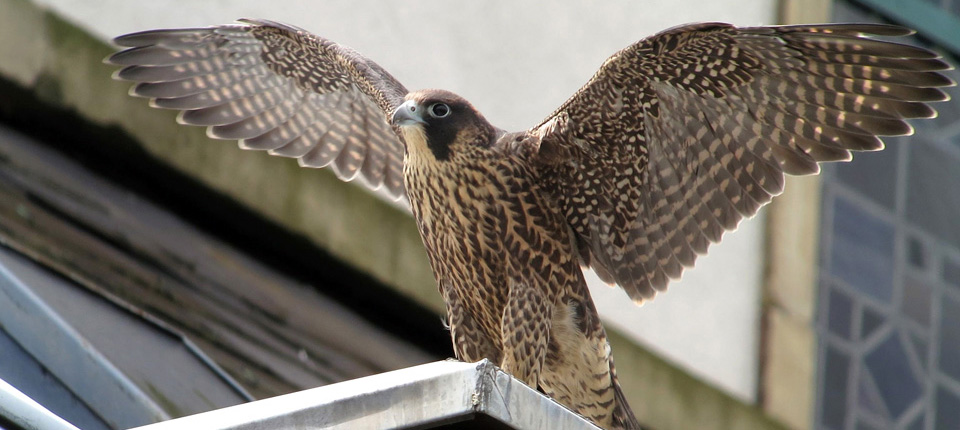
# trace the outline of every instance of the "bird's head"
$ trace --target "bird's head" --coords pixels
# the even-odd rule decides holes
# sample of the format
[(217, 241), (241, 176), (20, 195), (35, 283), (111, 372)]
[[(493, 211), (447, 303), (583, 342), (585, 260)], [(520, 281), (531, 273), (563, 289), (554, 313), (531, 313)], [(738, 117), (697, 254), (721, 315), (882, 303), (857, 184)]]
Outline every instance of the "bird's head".
[(461, 97), (445, 90), (424, 90), (407, 94), (405, 101), (393, 113), (391, 120), (401, 131), (408, 146), (408, 151), (421, 151), (428, 150), (439, 161), (448, 161), (453, 154), (467, 146), (489, 146), (496, 139), (497, 131), (471, 104)]

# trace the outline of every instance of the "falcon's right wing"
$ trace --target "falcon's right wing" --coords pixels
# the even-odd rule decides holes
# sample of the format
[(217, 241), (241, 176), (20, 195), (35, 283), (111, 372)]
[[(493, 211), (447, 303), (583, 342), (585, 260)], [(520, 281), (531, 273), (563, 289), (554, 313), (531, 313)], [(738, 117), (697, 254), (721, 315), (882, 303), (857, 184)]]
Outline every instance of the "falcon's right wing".
[(182, 110), (178, 120), (182, 123), (208, 127), (208, 135), (215, 138), (239, 140), (241, 148), (263, 150), (275, 155), (298, 158), (301, 165), (308, 167), (332, 166), (339, 178), (350, 181), (359, 175), (374, 189), (384, 186), (394, 198), (405, 199), (402, 174), (403, 143), (390, 125), (388, 116), (402, 101), (408, 90), (380, 66), (352, 50), (294, 27), (264, 20), (243, 20), (244, 24), (201, 28), (146, 31), (117, 37), (115, 43), (129, 48), (113, 55), (106, 61), (125, 67), (116, 73), (115, 78), (137, 82), (130, 92), (134, 95), (151, 98), (151, 106)]

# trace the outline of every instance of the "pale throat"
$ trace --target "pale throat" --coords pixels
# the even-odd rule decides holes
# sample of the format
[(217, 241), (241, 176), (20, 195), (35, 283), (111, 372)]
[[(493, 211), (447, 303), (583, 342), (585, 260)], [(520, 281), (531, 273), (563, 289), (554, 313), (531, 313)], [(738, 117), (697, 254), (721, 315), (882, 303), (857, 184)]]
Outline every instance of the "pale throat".
[(436, 161), (432, 152), (428, 147), (427, 142), (427, 138), (423, 125), (415, 124), (417, 125), (407, 125), (399, 127), (407, 147), (407, 152), (409, 157), (409, 161), (415, 163), (429, 161)]

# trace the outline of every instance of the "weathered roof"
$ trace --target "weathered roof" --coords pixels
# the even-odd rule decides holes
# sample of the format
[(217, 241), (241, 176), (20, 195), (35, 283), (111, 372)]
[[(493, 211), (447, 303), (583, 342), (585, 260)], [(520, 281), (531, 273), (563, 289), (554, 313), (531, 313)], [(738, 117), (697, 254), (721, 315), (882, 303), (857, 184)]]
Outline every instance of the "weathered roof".
[(86, 429), (126, 428), (241, 403), (252, 399), (244, 389), (186, 339), (111, 303), (6, 248), (0, 248), (0, 332), (4, 347), (0, 355), (0, 377), (30, 397), (43, 403), (65, 419)]
[[(389, 334), (318, 292), (317, 288), (293, 280), (252, 259), (132, 193), (108, 183), (81, 166), (8, 129), (0, 128), (0, 213), (0, 242), (70, 280), (57, 287), (41, 278), (52, 274), (34, 273), (30, 286), (91, 342), (105, 352), (114, 351), (111, 360), (128, 364), (127, 372), (138, 376), (171, 360), (160, 352), (136, 343), (139, 333), (122, 333), (131, 318), (150, 321), (175, 342), (192, 341), (189, 347), (202, 350), (255, 397), (267, 397), (422, 363), (434, 357)], [(157, 396), (165, 394), (162, 382), (143, 376)], [(196, 412), (180, 406), (166, 408), (171, 417)], [(121, 314), (101, 311), (107, 309), (123, 309)], [(87, 306), (82, 299), (95, 297)]]

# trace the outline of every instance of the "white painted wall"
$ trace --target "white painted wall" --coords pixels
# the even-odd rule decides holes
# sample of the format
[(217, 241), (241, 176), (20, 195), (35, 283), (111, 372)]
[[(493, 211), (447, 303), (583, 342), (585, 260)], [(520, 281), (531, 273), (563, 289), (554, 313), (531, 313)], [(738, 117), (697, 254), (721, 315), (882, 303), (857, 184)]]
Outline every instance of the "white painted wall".
[[(444, 88), (460, 94), (475, 104), (493, 124), (509, 130), (525, 129), (539, 122), (589, 79), (606, 57), (634, 41), (671, 26), (694, 21), (722, 21), (742, 25), (772, 24), (775, 17), (776, 0), (682, 0), (527, 2), (504, 0), (480, 2), (339, 0), (333, 1), (283, 0), (195, 1), (173, 0), (132, 1), (126, 0), (33, 0), (51, 8), (103, 38), (151, 28), (199, 26), (231, 22), (239, 17), (260, 17), (291, 23), (356, 49), (381, 64), (409, 88)], [(762, 268), (762, 222), (752, 219), (727, 237), (666, 293), (641, 309), (632, 304), (623, 293), (596, 282), (592, 286), (597, 304), (608, 322), (677, 363), (740, 398), (753, 401), (757, 379), (760, 291)]]

